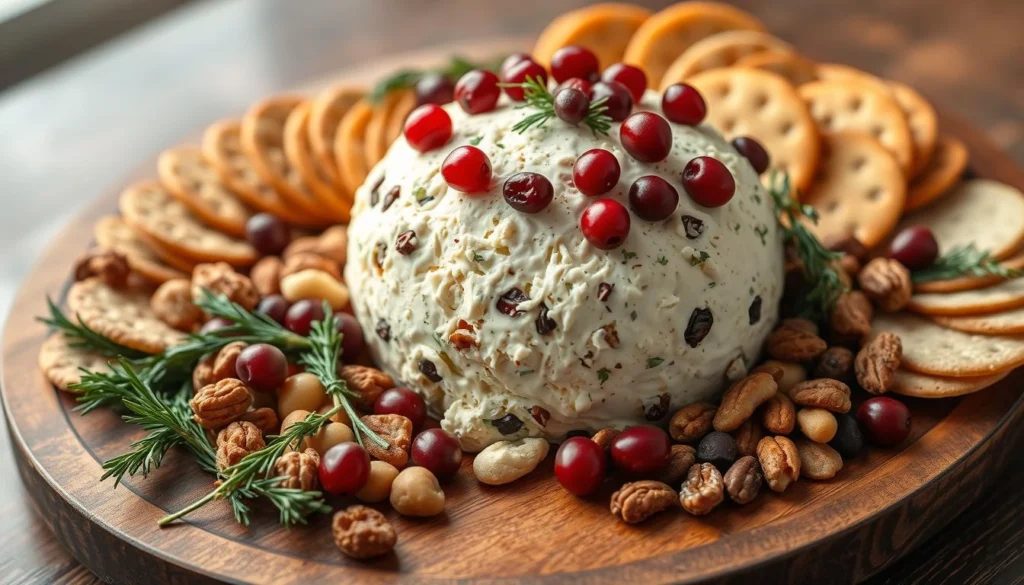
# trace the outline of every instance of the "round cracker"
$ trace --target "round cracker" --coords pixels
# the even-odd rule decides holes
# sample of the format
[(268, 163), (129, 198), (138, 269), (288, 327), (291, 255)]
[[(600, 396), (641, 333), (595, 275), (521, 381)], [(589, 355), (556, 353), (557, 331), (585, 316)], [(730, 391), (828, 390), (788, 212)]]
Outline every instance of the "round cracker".
[(987, 376), (952, 378), (927, 375), (900, 369), (896, 373), (891, 391), (901, 395), (922, 398), (946, 398), (960, 396), (976, 392), (991, 386), (1004, 378), (1009, 374), (1009, 370), (1004, 372)]
[(908, 310), (929, 315), (972, 315), (994, 313), (1024, 306), (1024, 279), (1005, 280), (987, 288), (948, 293), (921, 293), (912, 295), (907, 306)]
[(911, 371), (938, 376), (959, 377), (986, 376), (1006, 372), (1024, 363), (1024, 337), (1004, 336), (986, 336), (962, 332), (947, 328), (925, 318), (909, 313), (882, 313), (876, 315), (872, 323), (872, 334), (888, 331), (900, 337), (903, 350), (902, 367)]
[(157, 183), (148, 181), (134, 184), (121, 193), (119, 207), (126, 221), (130, 226), (149, 237), (176, 255), (203, 262), (223, 261), (236, 266), (247, 266), (256, 261), (260, 255), (248, 242), (228, 236), (207, 226), (199, 221), (179, 202)]
[(734, 67), (707, 71), (691, 77), (687, 82), (701, 92), (708, 106), (707, 121), (730, 139), (737, 136), (750, 136), (758, 140), (771, 155), (771, 168), (788, 173), (793, 187), (802, 191), (810, 186), (817, 168), (820, 151), (819, 135), (815, 123), (797, 92), (784, 78), (768, 72), (754, 69)]
[(931, 230), (939, 245), (940, 253), (946, 253), (954, 248), (974, 244), (977, 249), (990, 252), (996, 259), (1003, 259), (1013, 254), (1024, 241), (1024, 196), (1017, 188), (987, 179), (974, 179), (962, 183), (939, 200), (925, 208), (906, 215), (900, 223), (899, 229), (911, 226), (926, 226)]
[(933, 316), (932, 319), (943, 326), (960, 331), (985, 335), (1019, 335), (1024, 334), (1024, 306), (991, 314), (979, 315), (947, 316)]
[(311, 108), (310, 103), (304, 103), (290, 114), (284, 128), (284, 150), (290, 164), (300, 175), (303, 183), (311, 189), (322, 206), (322, 210), (327, 213), (336, 221), (347, 223), (350, 217), (350, 199), (339, 192), (328, 171), (312, 153), (309, 137), (308, 124)]
[(822, 157), (816, 182), (801, 200), (815, 207), (819, 216), (817, 224), (806, 222), (810, 229), (824, 242), (837, 242), (852, 236), (869, 248), (882, 241), (898, 223), (905, 199), (906, 185), (901, 168), (889, 152), (870, 136), (856, 132), (840, 132), (823, 136)]
[(965, 144), (955, 137), (942, 135), (938, 138), (932, 157), (910, 184), (908, 189), (907, 212), (921, 208), (942, 196), (959, 181), (968, 163), (968, 152)]
[(149, 296), (139, 292), (115, 290), (98, 278), (90, 278), (71, 285), (67, 299), (69, 311), (78, 317), (81, 323), (117, 343), (146, 353), (155, 354), (186, 341), (187, 335), (168, 326), (155, 315), (150, 307)]
[(344, 193), (344, 186), (337, 168), (334, 147), (336, 133), (342, 119), (351, 107), (365, 96), (364, 88), (347, 85), (340, 85), (326, 89), (312, 100), (309, 113), (308, 132), (311, 149), (320, 166), (338, 189), (342, 190), (343, 200), (351, 202), (352, 196)]
[[(412, 110), (409, 106), (415, 104), (415, 92), (408, 90), (399, 90), (387, 93), (381, 102), (374, 106), (371, 118), (367, 125), (365, 137), (365, 155), (368, 168), (372, 168), (382, 159), (391, 143), (388, 134), (392, 118), (401, 115), (404, 122), (404, 117)], [(405, 110), (405, 114), (401, 114), (399, 110)]]
[(277, 192), (285, 202), (296, 208), (305, 216), (320, 217), (327, 221), (315, 194), (304, 182), (301, 175), (290, 163), (284, 151), (284, 131), (288, 116), (303, 104), (304, 98), (297, 96), (277, 96), (265, 99), (252, 106), (242, 119), (240, 141), (243, 151), (248, 157), (256, 173)]
[(764, 51), (743, 57), (737, 61), (736, 66), (758, 69), (774, 73), (786, 79), (795, 86), (817, 80), (816, 66), (814, 62), (794, 51)]
[(912, 88), (904, 84), (894, 81), (887, 81), (892, 90), (892, 95), (903, 112), (908, 124), (911, 136), (913, 149), (913, 163), (909, 177), (915, 177), (928, 165), (933, 156), (938, 135), (938, 122), (937, 115), (933, 107), (922, 95)]
[(628, 44), (638, 29), (653, 13), (649, 10), (639, 6), (623, 3), (601, 3), (567, 12), (551, 21), (541, 33), (532, 52), (534, 60), (546, 67), (550, 66), (551, 57), (560, 48), (571, 45), (582, 46), (592, 51), (597, 56), (601, 70), (615, 63), (622, 61)]
[(892, 89), (885, 81), (871, 74), (847, 65), (837, 64), (822, 63), (816, 65), (816, 76), (818, 80), (842, 82), (850, 81), (863, 83), (871, 85), (883, 93), (891, 93)]
[(668, 7), (647, 19), (631, 38), (622, 60), (637, 66), (646, 71), (649, 87), (660, 87), (662, 77), (673, 61), (700, 40), (725, 31), (736, 30), (765, 31), (765, 26), (751, 14), (729, 5), (710, 2), (683, 2)]
[(735, 65), (744, 57), (766, 52), (791, 52), (796, 50), (790, 44), (767, 33), (748, 30), (730, 30), (702, 39), (688, 48), (674, 60), (662, 76), (661, 83), (661, 91), (674, 84), (683, 82), (694, 75), (708, 70)]
[(199, 148), (190, 146), (167, 149), (158, 158), (158, 174), (161, 184), (177, 199), (205, 223), (218, 230), (237, 237), (245, 237), (245, 227), (251, 213), (221, 180), (215, 168), (207, 161)]
[(84, 370), (91, 372), (105, 371), (110, 359), (102, 354), (78, 348), (72, 347), (63, 333), (57, 332), (45, 340), (41, 346), (38, 357), (38, 365), (45, 376), (56, 387), (64, 391), (75, 392), (68, 387), (80, 382)]
[(94, 226), (94, 237), (99, 247), (116, 251), (124, 255), (131, 269), (146, 279), (159, 284), (173, 279), (186, 278), (188, 273), (180, 271), (170, 266), (162, 260), (150, 246), (127, 224), (118, 216), (106, 216), (98, 220)]
[(365, 180), (369, 171), (365, 151), (365, 142), (366, 130), (373, 113), (373, 106), (367, 99), (363, 99), (358, 102), (346, 113), (336, 133), (334, 149), (337, 165), (341, 179), (348, 193), (354, 193)]
[[(913, 289), (915, 293), (950, 293), (985, 288), (1002, 282), (1004, 278), (994, 275), (985, 276), (968, 276), (946, 280), (915, 283)], [(1024, 254), (1007, 259), (1001, 262), (1005, 268), (1017, 270), (1024, 270)]]
[(217, 171), (222, 181), (249, 206), (260, 211), (270, 213), (293, 225), (308, 227), (321, 226), (323, 222), (322, 218), (311, 218), (290, 207), (272, 187), (260, 178), (249, 159), (244, 153), (241, 146), (241, 123), (232, 119), (212, 124), (204, 133), (202, 144), (203, 153)]
[(811, 114), (823, 132), (858, 131), (874, 137), (891, 152), (904, 171), (904, 175), (909, 175), (913, 167), (914, 157), (913, 143), (907, 121), (902, 110), (890, 92), (881, 90), (874, 85), (851, 79), (844, 81), (819, 81), (801, 85), (798, 92), (807, 103)]
[(162, 262), (178, 270), (183, 271), (186, 275), (191, 274), (192, 270), (201, 262), (188, 258), (176, 254), (165, 246), (158, 240), (139, 230), (136, 230), (137, 237), (144, 242)]

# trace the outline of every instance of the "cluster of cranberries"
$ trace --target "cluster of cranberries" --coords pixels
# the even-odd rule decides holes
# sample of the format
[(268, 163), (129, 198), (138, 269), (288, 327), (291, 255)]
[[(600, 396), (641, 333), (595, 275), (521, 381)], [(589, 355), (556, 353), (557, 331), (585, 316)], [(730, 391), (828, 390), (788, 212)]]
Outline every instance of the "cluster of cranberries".
[[(623, 430), (612, 442), (609, 450), (611, 462), (616, 469), (633, 476), (650, 475), (661, 471), (668, 465), (671, 454), (671, 441), (667, 433), (658, 427), (646, 425), (638, 425)], [(602, 447), (592, 439), (577, 436), (567, 439), (556, 452), (554, 470), (556, 478), (565, 489), (576, 495), (587, 495), (597, 490), (607, 474), (609, 462)]]

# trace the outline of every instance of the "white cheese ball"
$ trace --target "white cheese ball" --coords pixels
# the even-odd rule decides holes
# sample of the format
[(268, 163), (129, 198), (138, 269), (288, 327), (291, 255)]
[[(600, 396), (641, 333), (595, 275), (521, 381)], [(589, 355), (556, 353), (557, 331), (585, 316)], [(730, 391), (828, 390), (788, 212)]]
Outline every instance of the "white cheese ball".
[[(772, 201), (748, 161), (713, 129), (672, 124), (673, 144), (669, 158), (659, 163), (640, 163), (623, 150), (616, 122), (607, 136), (596, 136), (584, 125), (573, 127), (555, 118), (520, 135), (511, 129), (528, 114), (503, 100), (494, 112), (470, 117), (456, 103), (446, 106), (455, 130), (449, 144), (420, 154), (399, 137), (356, 194), (345, 275), (373, 360), (396, 379), (422, 394), (444, 428), (459, 437), (464, 449), (475, 452), (494, 442), (532, 436), (561, 441), (569, 431), (665, 422), (675, 409), (695, 401), (715, 399), (730, 379), (742, 376), (757, 359), (763, 341), (775, 322), (783, 284), (783, 252)], [(579, 227), (581, 213), (594, 198), (585, 196), (573, 186), (573, 164), (582, 153), (597, 147), (613, 152), (622, 167), (619, 183), (606, 195), (628, 206), (629, 186), (642, 175), (659, 175), (679, 190), (679, 206), (666, 221), (648, 222), (631, 213), (631, 230), (620, 248), (604, 251), (587, 242)], [(723, 162), (736, 179), (736, 194), (725, 206), (712, 209), (695, 204), (680, 184), (685, 163), (704, 154)], [(488, 192), (468, 195), (449, 189), (440, 172), (441, 164), (454, 147), (474, 143), (491, 161), (494, 179)], [(526, 214), (509, 207), (501, 194), (504, 180), (520, 171), (541, 173), (554, 185), (554, 201), (540, 213)], [(497, 310), (498, 299), (515, 288), (529, 296), (514, 317)], [(396, 239), (413, 230), (417, 249), (406, 255), (396, 252)], [(660, 111), (660, 96), (649, 91), (639, 109)], [(540, 333), (537, 321), (545, 310), (554, 331)], [(701, 337), (698, 323), (711, 320), (710, 329)]]

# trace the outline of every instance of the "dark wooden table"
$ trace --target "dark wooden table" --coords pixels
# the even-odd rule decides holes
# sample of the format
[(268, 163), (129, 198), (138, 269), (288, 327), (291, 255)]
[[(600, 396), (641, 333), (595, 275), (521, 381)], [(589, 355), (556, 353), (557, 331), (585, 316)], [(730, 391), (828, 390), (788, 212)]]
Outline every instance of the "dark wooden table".
[[(0, 306), (4, 311), (17, 284), (46, 240), (81, 204), (150, 156), (187, 134), (224, 115), (239, 112), (256, 98), (376, 57), (458, 39), (537, 33), (553, 16), (586, 2), (579, 0), (302, 0), (210, 0), (185, 7), (0, 95), (0, 247), (6, 254), (0, 269)], [(942, 107), (967, 117), (1024, 165), (1024, 43), (1020, 35), (1024, 4), (1018, 0), (980, 0), (970, 3), (941, 0), (776, 0), (770, 3), (745, 0), (736, 2), (761, 17), (772, 30), (818, 60), (846, 62), (912, 84)], [(1024, 450), (989, 494), (931, 541), (872, 580), (872, 584), (921, 583), (1024, 583), (1024, 502), (1018, 492), (1024, 481)], [(99, 581), (62, 549), (33, 511), (14, 468), (6, 433), (0, 434), (0, 583), (23, 585), (49, 583), (91, 584)], [(644, 3), (657, 7), (671, 3), (663, 0)]]

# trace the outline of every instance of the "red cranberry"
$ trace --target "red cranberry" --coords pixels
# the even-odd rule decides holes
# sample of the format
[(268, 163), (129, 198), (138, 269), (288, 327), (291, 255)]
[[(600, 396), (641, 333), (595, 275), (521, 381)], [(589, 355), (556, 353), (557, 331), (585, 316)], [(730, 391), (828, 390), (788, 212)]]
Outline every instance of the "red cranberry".
[(908, 437), (911, 427), (911, 416), (908, 408), (901, 402), (887, 396), (878, 396), (869, 399), (862, 403), (857, 412), (857, 421), (870, 442), (883, 447), (895, 446), (901, 443)]
[(424, 399), (417, 393), (407, 388), (391, 388), (381, 393), (374, 405), (374, 413), (379, 415), (388, 414), (397, 414), (408, 418), (415, 428), (420, 428), (426, 417), (427, 409)]
[(584, 496), (595, 492), (600, 486), (605, 476), (606, 470), (606, 458), (603, 449), (591, 439), (577, 436), (567, 439), (557, 450), (554, 463), (554, 472), (557, 479), (564, 489), (578, 496)]
[(634, 182), (629, 191), (629, 201), (630, 207), (637, 216), (648, 221), (658, 221), (666, 219), (675, 211), (679, 198), (677, 190), (667, 181), (660, 177), (651, 175), (640, 177)]
[(261, 254), (268, 255), (279, 254), (289, 244), (291, 237), (289, 229), (281, 219), (269, 213), (257, 213), (249, 218), (245, 227), (246, 238)]
[(255, 310), (256, 313), (263, 314), (279, 324), (283, 324), (287, 311), (291, 304), (280, 295), (268, 295), (260, 300)]
[(354, 442), (346, 442), (334, 446), (325, 453), (321, 459), (318, 471), (319, 481), (325, 492), (334, 495), (353, 495), (365, 486), (369, 478), (371, 465), (369, 454), (365, 448)]
[(622, 85), (628, 89), (635, 103), (639, 103), (642, 99), (647, 86), (647, 79), (644, 71), (634, 66), (621, 63), (617, 63), (608, 67), (601, 75), (601, 79), (606, 82), (616, 82)]
[(615, 82), (602, 82), (594, 83), (590, 93), (591, 104), (601, 99), (605, 99), (602, 105), (606, 108), (604, 112), (607, 115), (614, 121), (622, 121), (631, 113), (633, 106), (633, 99), (628, 89), (624, 86)]
[(543, 175), (531, 172), (521, 172), (513, 175), (505, 181), (503, 188), (503, 195), (508, 205), (523, 213), (538, 213), (547, 207), (553, 199), (553, 187), (550, 181)]
[(422, 431), (413, 439), (411, 447), (411, 457), (414, 464), (425, 468), (432, 472), (439, 480), (449, 478), (458, 471), (462, 463), (463, 453), (458, 440), (454, 435), (440, 428), (433, 428)]
[(898, 261), (910, 270), (919, 270), (932, 266), (939, 254), (938, 244), (931, 230), (923, 226), (912, 226), (899, 231), (891, 242), (888, 252), (888, 257)]
[(524, 60), (532, 60), (532, 57), (528, 53), (514, 53), (505, 58), (499, 69), (499, 72), (503, 78), (509, 70), (515, 65)]
[(288, 368), (287, 359), (282, 351), (276, 347), (265, 343), (259, 343), (245, 347), (239, 355), (236, 361), (236, 372), (240, 380), (252, 389), (263, 392), (272, 392), (282, 385), (287, 376)]
[(558, 118), (572, 125), (576, 125), (585, 119), (588, 113), (590, 105), (589, 99), (584, 92), (573, 88), (566, 88), (558, 91), (554, 96), (554, 112)]
[(452, 135), (452, 121), (447, 112), (439, 106), (434, 104), (426, 104), (418, 107), (410, 113), (405, 122), (404, 134), (410, 146), (422, 153), (438, 148), (448, 142)]
[[(509, 68), (505, 73), (503, 80), (506, 84), (522, 84), (528, 81), (535, 81), (541, 85), (546, 87), (547, 79), (547, 71), (540, 65), (531, 59), (524, 59)], [(503, 88), (506, 94), (514, 101), (520, 102), (525, 100), (524, 89), (517, 85)]]
[(463, 75), (455, 86), (454, 97), (464, 111), (472, 115), (488, 112), (494, 110), (500, 96), (501, 89), (498, 85), (499, 79), (494, 73), (484, 70), (474, 70)]
[(635, 113), (626, 118), (620, 128), (620, 139), (625, 150), (638, 161), (651, 163), (659, 162), (668, 157), (672, 146), (672, 133), (668, 122), (659, 115), (647, 111)]
[(219, 317), (215, 317), (204, 323), (199, 332), (201, 334), (212, 334), (220, 330), (233, 326), (234, 322), (225, 318)]
[(593, 149), (583, 153), (574, 164), (573, 171), (574, 184), (581, 193), (588, 196), (596, 196), (605, 194), (615, 187), (619, 180), (621, 171), (618, 160), (611, 152), (601, 149)]
[(360, 325), (354, 316), (347, 313), (336, 313), (336, 328), (342, 336), (342, 352), (341, 359), (346, 362), (353, 362), (358, 358), (363, 349), (365, 339)]
[(753, 168), (758, 175), (762, 174), (768, 169), (770, 162), (770, 156), (761, 144), (756, 140), (750, 137), (741, 136), (733, 139), (731, 142), (734, 147), (741, 154), (750, 162)]
[(659, 428), (646, 425), (639, 425), (628, 428), (620, 433), (613, 441), (610, 448), (610, 452), (616, 467), (628, 473), (639, 474), (645, 474), (654, 473), (662, 469), (668, 464), (671, 450), (671, 442), (667, 434)]
[(598, 76), (599, 64), (597, 57), (592, 51), (580, 46), (566, 46), (559, 49), (553, 54), (550, 66), (552, 75), (556, 82), (561, 82), (574, 77), (590, 80), (596, 80)]
[(687, 193), (693, 201), (702, 206), (711, 208), (723, 206), (730, 201), (735, 192), (735, 182), (731, 173), (725, 165), (715, 158), (708, 156), (700, 156), (689, 161), (685, 167), (682, 176), (682, 184)]
[(581, 91), (589, 97), (592, 89), (592, 82), (579, 78), (571, 78), (559, 84), (555, 89), (552, 95), (557, 95), (557, 93), (563, 89), (570, 88), (577, 89)]
[(663, 94), (662, 103), (663, 112), (668, 119), (675, 123), (693, 126), (700, 124), (706, 116), (707, 108), (704, 100), (698, 89), (683, 83), (678, 83), (668, 87)]
[(450, 78), (444, 75), (436, 73), (428, 73), (421, 78), (415, 85), (415, 92), (417, 100), (417, 105), (431, 104), (442, 105), (449, 103), (453, 101), (454, 93), (454, 84)]
[(442, 174), (448, 185), (455, 190), (466, 193), (478, 193), (488, 190), (491, 180), (491, 164), (486, 154), (476, 146), (460, 146), (452, 151), (442, 163)]
[(319, 301), (311, 299), (300, 299), (293, 304), (287, 311), (285, 319), (285, 327), (296, 334), (305, 336), (310, 333), (312, 322), (321, 320), (325, 317), (322, 305)]
[(600, 199), (591, 203), (584, 211), (581, 217), (580, 226), (582, 233), (591, 244), (598, 248), (605, 250), (610, 250), (622, 245), (628, 235), (630, 227), (630, 216), (625, 207), (617, 201), (610, 199)]

